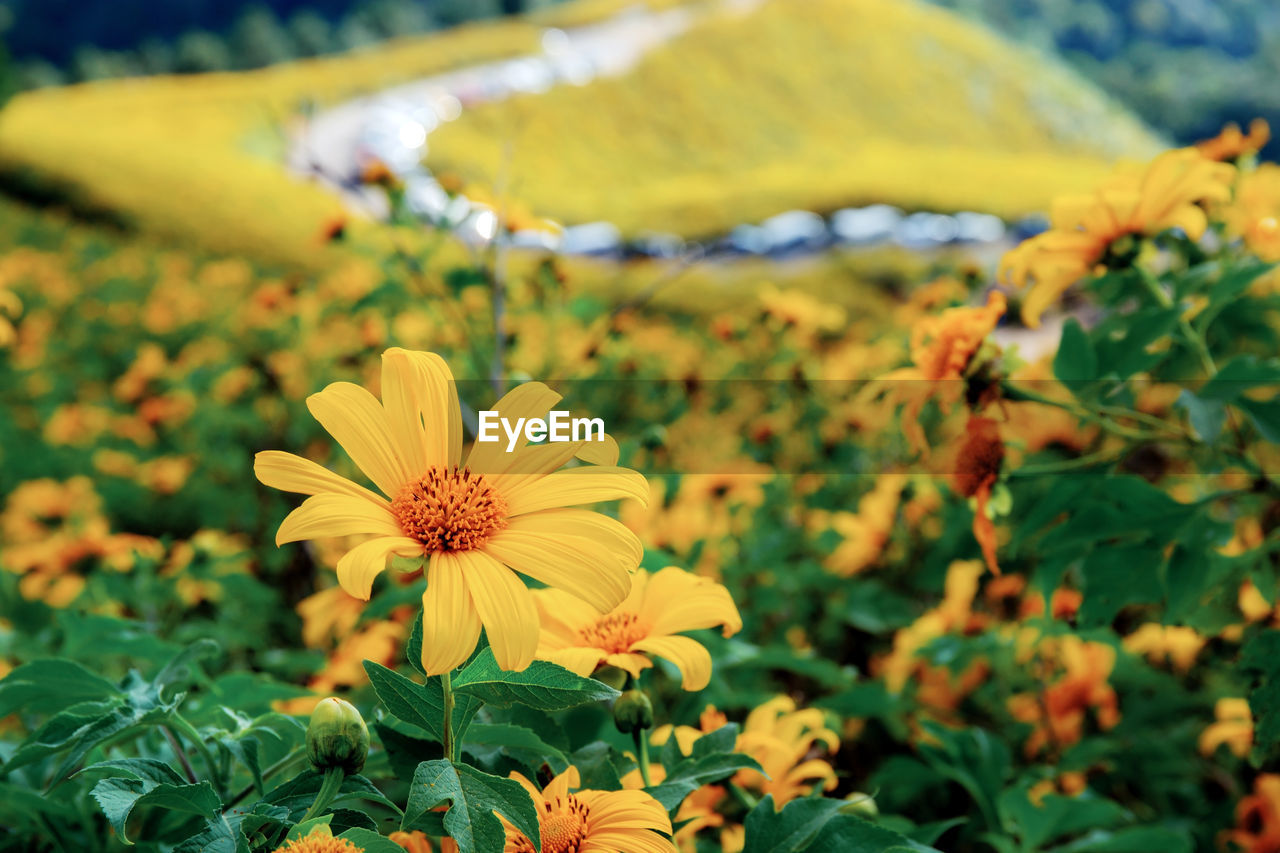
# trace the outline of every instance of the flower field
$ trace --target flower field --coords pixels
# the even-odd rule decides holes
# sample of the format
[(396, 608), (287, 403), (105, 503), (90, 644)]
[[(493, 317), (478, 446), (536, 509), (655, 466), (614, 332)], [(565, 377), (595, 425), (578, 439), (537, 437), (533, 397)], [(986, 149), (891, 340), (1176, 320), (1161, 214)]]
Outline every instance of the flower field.
[[(178, 134), (143, 108), (102, 133), (102, 160), (73, 160), (84, 141), (37, 116), (60, 98), (109, 106), (112, 85), (24, 96), (0, 114), (0, 156), (67, 164), (63, 175), (24, 160), (26, 180), (64, 180), (109, 221), (0, 201), (0, 849), (241, 853), (801, 853), (1154, 853), (1280, 850), (1280, 165), (1257, 161), (1266, 126), (1162, 152), (1137, 124), (1115, 123), (1115, 150), (1050, 151), (1033, 126), (983, 163), (1076, 164), (1033, 183), (956, 182), (936, 146), (883, 148), (936, 205), (1050, 213), (1046, 229), (985, 259), (897, 247), (697, 264), (617, 263), (510, 250), (511, 220), (480, 248), (410, 219), (394, 175), (366, 174), (388, 196), (388, 222), (349, 220), (323, 188), (297, 184), (264, 155), (260, 182), (235, 169), (237, 132), (211, 132), (184, 155), (226, 165), (235, 177), (165, 184), (163, 155), (138, 179), (136, 141)], [(637, 188), (605, 203), (609, 149), (597, 149), (600, 178), (573, 184), (547, 151), (545, 178), (512, 187), (539, 212), (653, 217), (675, 208)], [(544, 94), (551, 115), (602, 86), (647, 86), (673, 73), (660, 52), (634, 75)], [(267, 71), (215, 80), (141, 82), (136, 94), (246, 91)], [(476, 56), (500, 55), (534, 32), (520, 19), (466, 36)], [(714, 163), (697, 169), (725, 200), (772, 209), (768, 180), (733, 197)], [(532, 110), (533, 97), (484, 108), (446, 132), (480, 135), (502, 110)], [(556, 438), (551, 412), (602, 422), (604, 437)], [(617, 10), (597, 1), (560, 10), (564, 27)], [(787, 199), (822, 197), (790, 171), (778, 179)], [(690, 234), (732, 221), (713, 212), (687, 220)], [(861, 196), (835, 178), (822, 191), (846, 204)], [(491, 443), (480, 428), (490, 413), (512, 429)], [(217, 125), (241, 127), (232, 95)], [(1104, 159), (1148, 153), (1107, 172)], [(935, 15), (906, 4), (884, 15)], [(963, 163), (991, 141), (973, 136)]]

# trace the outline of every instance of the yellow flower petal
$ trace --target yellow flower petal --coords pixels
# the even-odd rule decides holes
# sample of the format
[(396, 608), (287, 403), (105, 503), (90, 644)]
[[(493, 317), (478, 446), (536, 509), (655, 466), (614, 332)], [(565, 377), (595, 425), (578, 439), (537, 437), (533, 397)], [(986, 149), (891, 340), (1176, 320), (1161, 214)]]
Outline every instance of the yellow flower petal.
[(539, 636), (538, 616), (531, 592), (515, 574), (492, 557), (479, 550), (455, 553), (455, 558), (462, 568), (471, 597), (499, 666), (504, 670), (521, 671), (528, 667), (536, 652)]
[(536, 658), (554, 663), (582, 677), (589, 677), (595, 670), (599, 664), (607, 655), (603, 650), (594, 648), (571, 647), (550, 651), (539, 649)]
[(592, 466), (559, 471), (543, 476), (528, 476), (506, 482), (500, 491), (508, 505), (510, 517), (547, 509), (565, 507), (629, 498), (636, 499), (647, 505), (649, 490), (648, 481), (636, 471), (617, 467)]
[(299, 540), (362, 534), (370, 534), (392, 537), (403, 537), (404, 533), (394, 519), (385, 503), (379, 505), (367, 500), (343, 494), (319, 494), (308, 498), (288, 515), (281, 524), (276, 536), (276, 545)]
[(555, 535), (569, 535), (598, 540), (620, 556), (628, 569), (637, 566), (643, 557), (643, 545), (635, 533), (615, 519), (595, 511), (573, 508), (560, 508), (540, 511), (519, 516), (510, 520), (508, 529)]
[(475, 649), (481, 631), (481, 621), (472, 600), (459, 556), (453, 553), (436, 553), (431, 556), (428, 572), (428, 586), (423, 596), (423, 634), (422, 663), (426, 675), (440, 675), (463, 664)]
[(727, 589), (708, 578), (697, 576), (676, 567), (668, 567), (650, 576), (642, 616), (650, 625), (650, 634), (675, 634), (692, 630), (723, 626), (724, 637), (731, 636), (742, 628), (742, 619)]
[(673, 662), (683, 675), (682, 688), (688, 691), (702, 690), (709, 683), (712, 669), (712, 661), (710, 655), (702, 645), (693, 639), (682, 636), (651, 636), (634, 643), (631, 649), (659, 656)]
[[(530, 382), (516, 387), (503, 396), (493, 407), (500, 417), (510, 422), (514, 426), (519, 418), (543, 418), (562, 397), (542, 383)], [(498, 442), (475, 442), (466, 464), (474, 472), (489, 475), (495, 475), (506, 471), (518, 453), (527, 443), (523, 431), (511, 453), (507, 452), (508, 443), (504, 434)]]
[(619, 560), (619, 556), (594, 541), (579, 537), (530, 532), (509, 527), (493, 536), (484, 546), (487, 552), (514, 570), (550, 586), (560, 589), (606, 613), (623, 600), (630, 589), (630, 576)]
[(373, 492), (334, 473), (314, 462), (287, 452), (268, 450), (255, 454), (254, 468), (256, 477), (265, 485), (279, 490), (311, 495), (326, 493), (339, 493), (369, 500), (381, 506), (386, 506), (387, 502)]
[(387, 422), (386, 412), (374, 396), (365, 389), (352, 383), (338, 382), (307, 398), (307, 405), (312, 414), (347, 453), (361, 470), (387, 495), (392, 497), (413, 477), (422, 473), (421, 469), (411, 472), (399, 456)]
[(420, 544), (415, 540), (400, 536), (387, 536), (370, 540), (354, 547), (338, 561), (337, 576), (341, 587), (350, 595), (366, 601), (370, 598), (373, 581), (385, 568), (388, 556), (394, 553), (406, 556), (420, 551)]
[(620, 456), (620, 450), (616, 441), (613, 437), (606, 434), (603, 440), (586, 442), (582, 448), (577, 452), (577, 457), (582, 460), (596, 465), (607, 466), (616, 466)]
[(461, 422), (454, 379), (446, 363), (434, 353), (411, 351), (392, 347), (382, 355), (382, 399), (388, 425), (397, 450), (410, 471), (425, 471), (428, 467), (456, 465), (460, 457), (452, 451), (461, 447)]

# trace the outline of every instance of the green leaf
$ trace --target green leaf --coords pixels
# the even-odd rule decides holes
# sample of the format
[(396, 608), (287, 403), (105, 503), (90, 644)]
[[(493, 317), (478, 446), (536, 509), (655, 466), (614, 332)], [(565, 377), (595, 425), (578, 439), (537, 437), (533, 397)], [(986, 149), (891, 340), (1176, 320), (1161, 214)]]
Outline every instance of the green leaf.
[(19, 711), (26, 713), (47, 713), (62, 710), (82, 702), (117, 697), (121, 695), (117, 686), (72, 661), (64, 659), (43, 659), (29, 662), (14, 669), (0, 681), (0, 718)]
[(849, 814), (837, 814), (824, 825), (808, 849), (814, 853), (824, 853), (828, 851), (839, 851), (843, 853), (938, 853), (937, 849), (925, 845), (899, 833)]
[(169, 765), (159, 760), (147, 758), (127, 758), (102, 761), (83, 768), (77, 775), (94, 771), (109, 771), (115, 774), (123, 774), (142, 781), (157, 784), (167, 784), (182, 785), (187, 781)]
[(172, 853), (249, 853), (248, 842), (241, 830), (242, 816), (231, 814), (225, 815), (220, 813), (207, 822), (205, 828), (199, 833), (174, 846)]
[(145, 779), (112, 777), (98, 782), (90, 792), (115, 830), (126, 843), (132, 844), (127, 835), (126, 826), (129, 817), (137, 807), (146, 805), (211, 819), (220, 812), (221, 803), (211, 784), (207, 781), (194, 784), (161, 784)]
[(771, 793), (761, 800), (745, 819), (745, 841), (742, 853), (796, 853), (807, 849), (824, 827), (839, 811), (844, 802), (827, 798), (804, 798), (792, 800), (780, 811), (776, 811), (773, 797)]
[(401, 829), (411, 829), (417, 820), (442, 803), (450, 803), (443, 820), (444, 829), (458, 844), (461, 853), (484, 853), (502, 849), (505, 841), (505, 832), (495, 813), (500, 814), (519, 830), (540, 850), (540, 833), (537, 813), (529, 793), (516, 781), (488, 775), (466, 765), (456, 765), (444, 759), (420, 764), (414, 776)]
[(593, 679), (581, 677), (564, 668), (546, 661), (534, 661), (526, 670), (519, 672), (504, 671), (498, 667), (491, 649), (486, 649), (454, 676), (453, 687), (458, 694), (472, 696), (484, 703), (504, 707), (517, 703), (546, 711), (560, 710), (598, 701), (609, 701), (620, 695), (619, 691)]
[(1176, 406), (1186, 411), (1190, 424), (1201, 441), (1208, 444), (1214, 443), (1220, 435), (1226, 416), (1226, 405), (1219, 400), (1205, 399), (1186, 389), (1182, 389), (1175, 403)]
[(1243, 647), (1239, 666), (1241, 671), (1252, 679), (1253, 687), (1248, 698), (1255, 725), (1254, 743), (1271, 745), (1280, 741), (1280, 631), (1268, 630), (1258, 634)]
[(1158, 602), (1164, 597), (1161, 576), (1164, 554), (1151, 544), (1095, 548), (1086, 555), (1082, 565), (1084, 581), (1083, 597), (1078, 616), (1081, 625), (1100, 626), (1109, 624), (1120, 610), (1127, 605)]
[(1059, 347), (1053, 363), (1054, 376), (1075, 392), (1082, 383), (1098, 379), (1098, 358), (1093, 346), (1080, 323), (1074, 318), (1069, 318), (1063, 325)]
[[(303, 812), (310, 807), (319, 792), (324, 775), (312, 769), (307, 769), (269, 792), (264, 798), (265, 802), (287, 808), (291, 813)], [(368, 800), (382, 804), (399, 813), (399, 807), (389, 799), (365, 777), (360, 775), (349, 775), (344, 778), (334, 802), (355, 798)]]
[(579, 771), (583, 789), (613, 791), (622, 789), (621, 777), (635, 767), (634, 763), (619, 753), (610, 744), (598, 741), (587, 745), (572, 753), (571, 762)]
[(674, 737), (669, 739), (663, 750), (662, 763), (668, 774), (660, 784), (646, 790), (670, 812), (676, 810), (686, 797), (703, 785), (725, 779), (742, 769), (763, 770), (754, 759), (744, 754), (733, 752), (738, 732), (737, 724), (729, 724), (696, 740), (687, 759), (680, 753)]
[(351, 828), (336, 836), (350, 842), (365, 853), (404, 853), (405, 848), (375, 831), (365, 828)]
[(1247, 414), (1257, 430), (1264, 440), (1273, 444), (1280, 443), (1280, 402), (1272, 401), (1258, 401), (1245, 398), (1236, 400), (1235, 405)]
[[(366, 660), (363, 665), (379, 699), (392, 715), (423, 730), (438, 742), (443, 742), (442, 720), (444, 712), (442, 683), (438, 677), (428, 678), (426, 684), (421, 684), (375, 662)], [(455, 737), (462, 739), (471, 720), (482, 704), (481, 698), (463, 695), (455, 697), (453, 720)]]
[(1077, 797), (1066, 797), (1049, 793), (1033, 804), (1029, 795), (1029, 784), (1024, 783), (1005, 790), (999, 797), (999, 807), (1005, 830), (1017, 836), (1027, 849), (1039, 849), (1052, 841), (1077, 835), (1089, 829), (1108, 829), (1126, 821), (1128, 812), (1115, 802), (1087, 793)]
[(1230, 402), (1237, 399), (1244, 391), (1261, 386), (1272, 385), (1280, 385), (1280, 362), (1274, 359), (1260, 360), (1251, 355), (1243, 355), (1235, 358), (1220, 367), (1217, 374), (1202, 386), (1196, 395), (1204, 400), (1214, 400), (1222, 402)]
[(569, 765), (567, 757), (559, 750), (549, 745), (530, 729), (510, 724), (473, 724), (468, 731), (461, 748), (480, 760), (491, 764), (504, 755), (521, 764), (526, 768), (536, 772), (544, 763), (549, 765), (553, 773), (563, 772)]
[(993, 829), (998, 823), (996, 799), (1002, 789), (1011, 764), (1011, 755), (1008, 746), (982, 729), (953, 730), (927, 720), (922, 726), (937, 743), (922, 743), (919, 748), (920, 757), (940, 775), (958, 784), (968, 792), (980, 809), (989, 826)]

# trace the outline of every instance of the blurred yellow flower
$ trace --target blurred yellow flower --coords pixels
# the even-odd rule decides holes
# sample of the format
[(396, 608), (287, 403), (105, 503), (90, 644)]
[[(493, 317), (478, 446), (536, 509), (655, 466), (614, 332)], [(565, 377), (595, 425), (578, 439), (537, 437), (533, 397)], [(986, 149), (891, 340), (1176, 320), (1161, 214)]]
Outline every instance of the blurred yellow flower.
[[(308, 408), (386, 498), (300, 457), (275, 450), (257, 453), (254, 473), (268, 486), (311, 496), (281, 523), (276, 543), (354, 534), (372, 535), (338, 560), (338, 582), (352, 595), (367, 600), (390, 555), (428, 558), (428, 587), (423, 596), (423, 667), (430, 676), (457, 668), (474, 649), (483, 625), (499, 666), (521, 671), (533, 660), (540, 634), (533, 595), (512, 569), (567, 592), (606, 612), (621, 602), (630, 590), (630, 571), (638, 564), (642, 546), (622, 524), (600, 514), (568, 506), (625, 498), (645, 500), (648, 488), (641, 474), (611, 465), (556, 470), (584, 451), (585, 441), (530, 446), (522, 439), (509, 454), (500, 443), (477, 443), (461, 466), (462, 429), (460, 408), (450, 369), (437, 355), (392, 348), (382, 356), (382, 402), (357, 384), (338, 382), (307, 398)], [(502, 419), (543, 418), (561, 397), (539, 382), (514, 388), (494, 406)]]
[(1189, 627), (1181, 626), (1167, 626), (1156, 623), (1145, 623), (1122, 641), (1125, 649), (1131, 653), (1145, 655), (1152, 664), (1167, 660), (1177, 671), (1184, 673), (1189, 670), (1208, 639)]
[(1219, 161), (1233, 161), (1244, 155), (1257, 153), (1270, 140), (1270, 128), (1266, 119), (1256, 118), (1250, 123), (1248, 134), (1243, 133), (1236, 122), (1227, 123), (1217, 137), (1196, 143), (1194, 148), (1208, 159)]
[(636, 677), (652, 664), (650, 655), (669, 659), (681, 671), (684, 690), (699, 691), (709, 683), (713, 660), (705, 648), (694, 639), (678, 635), (682, 632), (721, 626), (726, 637), (742, 629), (742, 620), (726, 587), (676, 567), (668, 567), (652, 574), (640, 569), (633, 576), (630, 594), (616, 607), (604, 613), (561, 590), (549, 589), (534, 591), (543, 630), (536, 655), (587, 677), (601, 665), (616, 666)]
[(1247, 756), (1253, 744), (1254, 728), (1253, 718), (1248, 700), (1244, 698), (1219, 698), (1215, 704), (1215, 722), (1205, 728), (1199, 738), (1198, 745), (1200, 753), (1206, 757), (1212, 756), (1219, 746), (1225, 744), (1234, 755), (1241, 758)]
[(1152, 236), (1171, 228), (1181, 228), (1192, 240), (1199, 240), (1209, 224), (1201, 202), (1227, 202), (1235, 170), (1231, 165), (1210, 160), (1192, 147), (1168, 151), (1154, 159), (1141, 175), (1125, 173), (1108, 180), (1091, 195), (1060, 197), (1053, 202), (1050, 230), (1028, 240), (1006, 254), (1000, 265), (1000, 276), (1020, 288), (1032, 287), (1022, 305), (1022, 318), (1028, 326), (1037, 327), (1044, 311), (1078, 280), (1092, 273), (1105, 259), (1113, 243), (1125, 235)]

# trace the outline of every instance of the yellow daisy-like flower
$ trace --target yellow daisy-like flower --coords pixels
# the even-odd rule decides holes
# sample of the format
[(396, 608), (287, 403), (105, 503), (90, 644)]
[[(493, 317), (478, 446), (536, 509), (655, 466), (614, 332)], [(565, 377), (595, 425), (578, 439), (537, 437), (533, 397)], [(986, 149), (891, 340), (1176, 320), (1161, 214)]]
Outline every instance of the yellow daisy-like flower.
[(282, 846), (278, 847), (273, 853), (364, 853), (364, 849), (354, 844), (349, 840), (333, 836), (330, 827), (326, 825), (319, 825), (314, 828), (304, 837), (285, 842)]
[[(358, 385), (339, 381), (306, 399), (309, 410), (383, 494), (379, 495), (299, 456), (279, 451), (263, 451), (255, 457), (255, 474), (265, 485), (310, 496), (282, 522), (276, 544), (315, 538), (364, 534), (373, 537), (349, 550), (337, 563), (338, 582), (352, 596), (368, 600), (374, 580), (392, 555), (428, 558), (424, 605), (422, 663), (428, 675), (444, 674), (463, 663), (475, 648), (483, 625), (499, 667), (521, 671), (532, 661), (539, 641), (538, 615), (531, 592), (514, 572), (519, 572), (606, 611), (620, 603), (631, 589), (630, 571), (637, 566), (643, 550), (637, 537), (613, 518), (572, 506), (624, 498), (647, 499), (647, 483), (639, 473), (610, 464), (557, 470), (577, 456), (604, 457), (583, 441), (529, 445), (522, 435), (509, 453), (504, 442), (477, 443), (462, 465), (462, 422), (452, 375), (444, 361), (434, 354), (391, 348), (382, 357), (382, 401)], [(561, 397), (541, 383), (527, 383), (510, 391), (494, 407), (502, 419), (544, 418)]]
[(604, 610), (588, 605), (557, 589), (538, 590), (534, 593), (541, 617), (542, 631), (537, 656), (587, 677), (601, 665), (613, 665), (635, 676), (652, 665), (649, 654), (671, 660), (683, 675), (682, 688), (692, 691), (702, 690), (710, 680), (712, 660), (706, 649), (694, 639), (678, 635), (685, 631), (722, 626), (725, 637), (742, 629), (742, 619), (726, 587), (676, 567), (667, 567), (651, 575), (642, 569), (634, 574), (630, 594), (614, 608)]
[(817, 709), (797, 709), (794, 700), (787, 696), (777, 696), (750, 712), (739, 735), (735, 749), (756, 759), (765, 771), (741, 770), (734, 777), (735, 783), (764, 795), (773, 794), (777, 809), (796, 797), (806, 796), (819, 785), (829, 791), (837, 785), (836, 773), (828, 761), (814, 756), (815, 747), (821, 743), (829, 754), (836, 752), (839, 746), (839, 736), (826, 726), (823, 712)]
[(1021, 288), (1033, 284), (1021, 308), (1026, 325), (1037, 328), (1042, 313), (1075, 282), (1091, 273), (1102, 262), (1113, 242), (1126, 235), (1154, 235), (1177, 226), (1195, 241), (1203, 235), (1208, 224), (1202, 201), (1227, 202), (1235, 170), (1231, 165), (1209, 159), (1192, 147), (1168, 151), (1153, 160), (1142, 175), (1126, 174), (1112, 178), (1091, 195), (1056, 198), (1051, 213), (1051, 228), (1008, 252), (1000, 263), (1000, 275)]
[[(541, 792), (527, 779), (517, 772), (510, 775), (530, 793), (538, 814), (542, 853), (672, 853), (676, 849), (668, 837), (673, 830), (665, 809), (651, 795), (639, 790), (603, 791), (582, 790), (571, 793), (570, 788), (580, 785), (577, 768), (570, 767), (551, 781)], [(528, 838), (503, 818), (506, 835), (505, 853), (534, 853), (535, 848)]]

